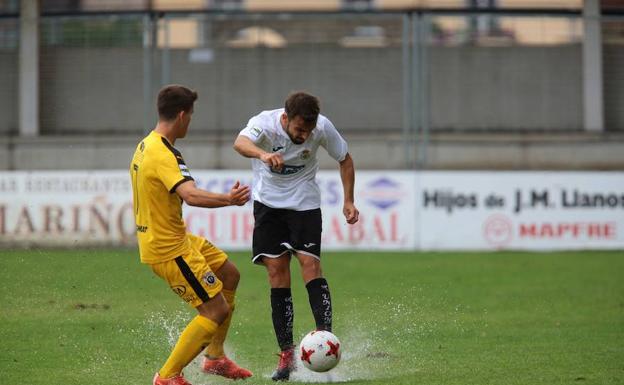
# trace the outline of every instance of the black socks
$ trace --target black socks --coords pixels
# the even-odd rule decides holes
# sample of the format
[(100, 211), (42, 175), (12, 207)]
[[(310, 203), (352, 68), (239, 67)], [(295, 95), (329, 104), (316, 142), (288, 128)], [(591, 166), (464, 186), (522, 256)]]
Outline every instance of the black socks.
[[(271, 288), (271, 295), (272, 320), (279, 347), (283, 351), (289, 349), (294, 346), (293, 341), (293, 330), (294, 312), (291, 289), (289, 288)], [(309, 301), (315, 321), (317, 330), (332, 331), (332, 308), (330, 292), (327, 281), (323, 278), (318, 278), (312, 280), (306, 284), (309, 297)]]
[(330, 293), (327, 281), (323, 278), (317, 278), (308, 282), (306, 285), (309, 297), (309, 301), (315, 321), (317, 330), (324, 330), (331, 331), (332, 327), (332, 306)]
[(294, 311), (291, 290), (290, 288), (271, 288), (271, 295), (272, 320), (279, 347), (283, 351), (293, 347), (293, 329)]

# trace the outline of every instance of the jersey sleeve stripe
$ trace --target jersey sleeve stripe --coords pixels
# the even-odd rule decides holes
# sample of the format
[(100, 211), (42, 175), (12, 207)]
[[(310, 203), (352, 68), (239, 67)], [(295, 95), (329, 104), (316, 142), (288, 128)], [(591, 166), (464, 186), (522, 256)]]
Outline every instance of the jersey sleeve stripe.
[(181, 153), (176, 149), (163, 137), (161, 137), (161, 139), (164, 145), (176, 156), (181, 156)]
[(169, 191), (170, 193), (174, 193), (178, 186), (185, 182), (191, 180), (195, 180), (190, 176), (184, 176), (184, 178), (183, 178), (174, 185)]
[(208, 294), (201, 284), (195, 276), (192, 271), (188, 265), (181, 256), (175, 258), (175, 261), (183, 275), (192, 288), (200, 299), (204, 302), (208, 301), (210, 298)]
[(163, 137), (162, 136), (162, 141), (165, 146), (172, 152), (178, 164), (186, 166), (185, 162), (180, 151), (175, 148)]

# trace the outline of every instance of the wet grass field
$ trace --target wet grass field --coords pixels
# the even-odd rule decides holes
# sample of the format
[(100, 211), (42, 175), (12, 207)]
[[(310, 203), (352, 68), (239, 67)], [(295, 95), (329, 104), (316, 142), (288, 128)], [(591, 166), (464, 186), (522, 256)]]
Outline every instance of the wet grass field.
[[(332, 291), (334, 306), (334, 331), (343, 342), (343, 362), (327, 375), (314, 375), (301, 368), (293, 377), (294, 382), (346, 382), (350, 384), (549, 384), (624, 384), (624, 252), (503, 253), (357, 253), (324, 253), (324, 270)], [(181, 330), (196, 313), (174, 295), (146, 266), (140, 264), (135, 250), (45, 250), (1, 251), (0, 258), (1, 384), (126, 385), (150, 384)], [(246, 384), (269, 384), (278, 353), (270, 319), (269, 290), (263, 268), (252, 265), (246, 253), (230, 253), (242, 273), (235, 316), (226, 347), (231, 356), (255, 373)], [(295, 334), (297, 340), (314, 326), (299, 268), (293, 263)], [(197, 359), (184, 372), (193, 384), (225, 384), (231, 381), (200, 373)]]

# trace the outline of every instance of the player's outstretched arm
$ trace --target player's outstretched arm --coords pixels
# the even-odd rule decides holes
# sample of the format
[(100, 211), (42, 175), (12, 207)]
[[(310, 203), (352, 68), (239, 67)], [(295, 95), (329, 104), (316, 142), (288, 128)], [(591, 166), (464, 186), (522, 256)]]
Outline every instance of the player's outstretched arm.
[(272, 169), (280, 170), (283, 166), (284, 162), (280, 153), (268, 153), (257, 146), (247, 137), (243, 135), (239, 135), (235, 141), (233, 148), (240, 154), (245, 157), (259, 159), (268, 165)]
[(343, 213), (346, 219), (347, 223), (352, 224), (356, 223), (359, 218), (359, 212), (354, 204), (354, 194), (355, 172), (353, 161), (349, 153), (347, 153), (344, 160), (340, 162), (340, 174), (343, 187), (344, 196)]
[(197, 188), (195, 182), (190, 180), (181, 184), (176, 188), (176, 192), (188, 205), (209, 208), (215, 208), (233, 205), (242, 206), (250, 199), (250, 191), (249, 186), (243, 186), (237, 181), (228, 194), (213, 193)]

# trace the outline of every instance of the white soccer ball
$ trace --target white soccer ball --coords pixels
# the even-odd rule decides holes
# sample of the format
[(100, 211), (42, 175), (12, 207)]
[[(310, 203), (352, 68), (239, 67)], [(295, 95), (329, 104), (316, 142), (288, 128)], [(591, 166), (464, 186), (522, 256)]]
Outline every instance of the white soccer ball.
[(302, 340), (299, 347), (299, 358), (305, 367), (316, 372), (325, 372), (330, 370), (338, 364), (341, 356), (341, 345), (339, 340), (335, 335), (328, 331), (310, 331)]

